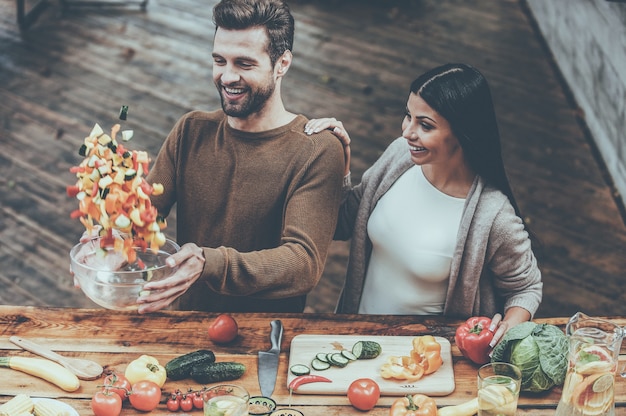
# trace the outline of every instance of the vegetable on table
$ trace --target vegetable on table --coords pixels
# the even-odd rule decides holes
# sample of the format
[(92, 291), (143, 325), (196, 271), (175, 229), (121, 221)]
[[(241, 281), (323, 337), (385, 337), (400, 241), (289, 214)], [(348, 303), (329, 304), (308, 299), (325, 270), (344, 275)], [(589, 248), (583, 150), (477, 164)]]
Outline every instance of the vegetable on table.
[(116, 416), (120, 415), (122, 408), (122, 398), (116, 393), (105, 388), (101, 391), (97, 391), (92, 397), (91, 402), (91, 408), (95, 416)]
[(440, 408), (437, 413), (437, 416), (472, 416), (478, 414), (478, 397), (468, 401), (457, 405), (447, 406)]
[(154, 382), (147, 380), (143, 380), (133, 384), (132, 389), (129, 395), (129, 400), (133, 408), (145, 412), (149, 412), (155, 409), (159, 404), (161, 397), (161, 388)]
[(167, 375), (165, 368), (161, 365), (157, 359), (148, 355), (141, 355), (140, 357), (130, 362), (125, 371), (125, 376), (132, 385), (140, 381), (152, 381), (160, 387), (162, 387), (166, 381)]
[(118, 394), (123, 401), (128, 398), (128, 394), (132, 386), (130, 382), (123, 374), (119, 374), (115, 372), (113, 372), (104, 378), (103, 390), (107, 390), (114, 393)]
[(389, 415), (392, 416), (437, 416), (437, 406), (435, 400), (430, 397), (423, 394), (418, 394), (410, 395), (410, 394), (406, 396), (395, 400), (391, 405)]
[(172, 380), (180, 380), (188, 378), (191, 376), (191, 370), (196, 366), (214, 363), (216, 358), (213, 352), (209, 350), (203, 349), (202, 350), (198, 350), (182, 355), (173, 359), (166, 363), (164, 367), (168, 378)]
[(488, 363), (491, 358), (489, 354), (493, 348), (489, 345), (493, 338), (494, 334), (489, 328), (491, 324), (491, 319), (487, 317), (476, 316), (470, 318), (464, 323), (457, 328), (455, 335), (455, 342), (462, 354), (473, 362), (480, 365)]
[(380, 397), (380, 389), (378, 384), (373, 380), (369, 378), (361, 378), (353, 381), (348, 387), (347, 396), (352, 406), (359, 410), (366, 411), (370, 410), (375, 407)]
[(195, 381), (199, 383), (204, 384), (233, 380), (240, 378), (245, 372), (246, 368), (244, 364), (237, 362), (216, 362), (212, 363), (207, 363), (195, 366), (190, 373), (190, 377)]
[(569, 345), (568, 340), (561, 328), (548, 324), (538, 324), (529, 321), (521, 323), (508, 330), (504, 337), (493, 350), (491, 358), (492, 362), (507, 362), (515, 365), (520, 368), (522, 374), (521, 391), (538, 392), (549, 390), (554, 386), (563, 384), (568, 366), (568, 353)]
[(409, 382), (413, 382), (422, 378), (425, 374), (424, 369), (419, 363), (417, 363), (408, 356), (388, 356), (386, 362), (381, 366), (380, 373), (384, 379), (390, 379), (401, 380)]
[(352, 352), (357, 359), (372, 359), (377, 357), (382, 351), (381, 345), (377, 342), (368, 340), (359, 341), (354, 344), (352, 348)]
[(410, 356), (389, 356), (386, 362), (381, 366), (380, 373), (383, 378), (401, 380), (411, 382), (417, 381), (424, 376), (435, 372), (442, 366), (443, 362), (441, 355), (441, 346), (432, 335), (425, 335), (423, 336), (415, 337), (412, 341), (413, 348), (410, 352)]
[(228, 343), (234, 340), (238, 334), (238, 325), (235, 319), (229, 314), (221, 314), (216, 317), (208, 327), (208, 334), (211, 341), (220, 344)]
[(167, 400), (166, 405), (167, 409), (171, 412), (175, 412), (179, 410), (180, 408), (180, 400), (177, 395), (178, 394), (172, 393), (169, 399)]
[(310, 369), (307, 365), (301, 364), (295, 364), (290, 367), (290, 372), (295, 375), (298, 376), (306, 375), (310, 374)]
[(443, 363), (443, 360), (441, 356), (441, 346), (432, 335), (423, 335), (425, 336), (415, 337), (412, 342), (413, 346), (411, 353), (412, 359), (423, 367), (425, 375), (431, 374), (439, 369)]
[(310, 374), (296, 377), (288, 384), (289, 391), (296, 391), (301, 385), (306, 384), (320, 382), (327, 382), (329, 383), (333, 381), (323, 376), (316, 375)]
[(71, 392), (78, 390), (80, 386), (80, 382), (77, 376), (61, 365), (49, 360), (45, 359), (26, 357), (13, 356), (9, 357), (0, 357), (0, 367), (8, 367), (43, 379), (57, 386), (66, 391)]

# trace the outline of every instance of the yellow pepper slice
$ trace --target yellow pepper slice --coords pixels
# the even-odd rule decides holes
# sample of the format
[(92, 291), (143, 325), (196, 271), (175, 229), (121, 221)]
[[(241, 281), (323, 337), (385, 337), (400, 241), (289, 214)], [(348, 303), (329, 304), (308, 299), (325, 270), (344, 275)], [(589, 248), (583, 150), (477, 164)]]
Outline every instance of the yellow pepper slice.
[(425, 336), (415, 337), (412, 342), (413, 346), (413, 350), (411, 352), (411, 356), (414, 361), (421, 364), (424, 368), (424, 374), (426, 375), (434, 372), (442, 366), (443, 362), (441, 355), (441, 346), (432, 335), (423, 335)]
[(383, 378), (388, 379), (406, 380), (410, 382), (417, 381), (425, 375), (433, 373), (439, 369), (443, 363), (441, 356), (441, 346), (432, 335), (424, 335), (426, 336), (415, 337), (412, 341), (413, 348), (410, 352), (410, 356), (392, 356), (388, 357), (387, 362), (381, 366), (380, 373)]

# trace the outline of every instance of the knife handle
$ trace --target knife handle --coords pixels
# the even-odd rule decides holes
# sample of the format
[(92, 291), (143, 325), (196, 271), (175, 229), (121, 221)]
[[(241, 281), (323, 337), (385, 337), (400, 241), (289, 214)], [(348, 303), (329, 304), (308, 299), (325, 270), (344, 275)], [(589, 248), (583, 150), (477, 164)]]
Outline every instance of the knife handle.
[(282, 322), (279, 320), (272, 320), (270, 324), (271, 328), (270, 336), (271, 346), (271, 351), (280, 351), (281, 342), (282, 338), (283, 330)]

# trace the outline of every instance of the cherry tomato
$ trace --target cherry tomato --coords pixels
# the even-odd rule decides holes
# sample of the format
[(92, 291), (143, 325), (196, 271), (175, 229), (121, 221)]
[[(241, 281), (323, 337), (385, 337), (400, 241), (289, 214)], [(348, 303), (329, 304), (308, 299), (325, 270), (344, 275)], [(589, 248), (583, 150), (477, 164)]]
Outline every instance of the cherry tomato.
[(167, 408), (170, 412), (174, 412), (178, 411), (180, 407), (180, 403), (176, 394), (172, 394), (170, 398), (167, 402), (166, 405)]
[(188, 394), (183, 396), (183, 397), (180, 401), (180, 406), (181, 410), (187, 412), (193, 409), (194, 408), (192, 396), (191, 394)]
[(350, 402), (357, 409), (365, 411), (371, 410), (377, 403), (380, 397), (380, 389), (378, 385), (374, 380), (367, 378), (362, 378), (356, 380), (351, 383), (348, 389), (347, 395)]
[(107, 389), (112, 392), (117, 393), (123, 401), (127, 398), (132, 386), (130, 382), (126, 378), (123, 374), (118, 374), (114, 372), (105, 377), (103, 390)]
[(176, 391), (172, 394), (175, 394), (178, 400), (180, 401), (182, 398), (183, 394), (181, 390), (180, 389), (176, 389)]
[(144, 380), (138, 382), (133, 385), (129, 398), (132, 407), (138, 410), (145, 411), (151, 411), (156, 408), (160, 401), (161, 397), (161, 389), (155, 382)]
[(237, 337), (238, 331), (238, 325), (234, 318), (228, 314), (221, 314), (209, 325), (208, 332), (209, 338), (216, 343), (227, 343), (233, 341)]
[(119, 416), (122, 409), (122, 400), (119, 394), (106, 390), (96, 392), (92, 398), (91, 403), (91, 407), (95, 416)]
[(193, 404), (196, 409), (203, 409), (204, 402), (202, 394), (200, 391), (199, 391), (192, 394), (192, 398)]

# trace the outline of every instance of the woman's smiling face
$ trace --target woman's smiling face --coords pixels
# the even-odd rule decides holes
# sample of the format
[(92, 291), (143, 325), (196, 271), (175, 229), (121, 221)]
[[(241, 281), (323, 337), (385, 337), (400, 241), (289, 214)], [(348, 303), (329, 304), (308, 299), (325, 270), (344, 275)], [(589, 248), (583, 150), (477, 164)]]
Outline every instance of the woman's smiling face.
[(447, 164), (455, 160), (463, 161), (462, 149), (447, 120), (434, 110), (417, 94), (411, 93), (408, 98), (405, 116), (402, 123), (402, 135), (408, 142), (410, 148), (411, 158), (415, 164), (420, 165), (430, 164), (434, 165)]

